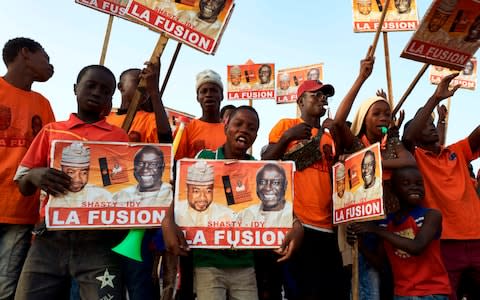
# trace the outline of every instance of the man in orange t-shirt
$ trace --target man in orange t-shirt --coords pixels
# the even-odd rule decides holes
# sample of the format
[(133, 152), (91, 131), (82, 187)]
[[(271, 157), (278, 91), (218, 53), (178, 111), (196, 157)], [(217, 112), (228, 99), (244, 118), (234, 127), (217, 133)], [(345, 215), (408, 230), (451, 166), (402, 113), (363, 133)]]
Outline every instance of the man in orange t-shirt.
[(198, 119), (194, 119), (185, 127), (175, 156), (175, 161), (184, 158), (194, 158), (196, 154), (202, 150), (207, 149), (211, 150), (216, 149), (225, 143), (226, 139), (224, 131), (224, 123), (222, 123), (220, 115), (220, 104), (223, 99), (223, 84), (219, 74), (212, 70), (205, 70), (196, 75), (197, 100), (202, 108), (202, 116)]
[(467, 166), (470, 162), (478, 158), (480, 149), (480, 125), (465, 139), (446, 147), (440, 145), (438, 130), (435, 126), (431, 115), (436, 106), (444, 99), (453, 96), (459, 85), (449, 91), (449, 84), (458, 73), (444, 77), (439, 84), (435, 92), (429, 99), (423, 108), (418, 111), (413, 120), (406, 124), (403, 138), (405, 144), (414, 155), (419, 168), (423, 175), (425, 186), (425, 206), (440, 210), (443, 216), (441, 243), (441, 250), (445, 266), (448, 272), (452, 288), (450, 299), (458, 299), (456, 294), (461, 276), (471, 276), (476, 288), (476, 294), (480, 294), (480, 200), (472, 183)]
[[(327, 132), (322, 132), (320, 140), (320, 147), (321, 159), (315, 161), (302, 170), (297, 169), (294, 176), (295, 193), (294, 198), (294, 212), (304, 226), (304, 239), (292, 262), (293, 271), (297, 280), (300, 299), (318, 299), (324, 297), (328, 299), (342, 299), (341, 292), (345, 289), (343, 285), (341, 256), (338, 248), (336, 236), (333, 232), (332, 219), (332, 204), (331, 169), (334, 157), (334, 142), (332, 136)], [(287, 153), (300, 147), (309, 141), (312, 136), (317, 136), (323, 129), (320, 124), (320, 118), (325, 115), (328, 97), (334, 96), (334, 89), (332, 85), (323, 83), (317, 80), (307, 80), (300, 85), (297, 91), (297, 103), (301, 113), (300, 118), (292, 119), (282, 119), (274, 126), (269, 135), (269, 144), (262, 156), (263, 160), (280, 159)]]
[(33, 82), (46, 82), (53, 74), (53, 67), (49, 62), (49, 58), (42, 46), (37, 42), (27, 38), (14, 38), (6, 43), (3, 49), (3, 59), (7, 67), (7, 73), (0, 80), (0, 163), (1, 167), (0, 176), (0, 299), (13, 299), (18, 279), (31, 241), (31, 229), (38, 219), (39, 203), (38, 194), (26, 197), (22, 196), (13, 180), (16, 169), (36, 134), (43, 125), (54, 121), (54, 116), (48, 100), (40, 94), (31, 90)]

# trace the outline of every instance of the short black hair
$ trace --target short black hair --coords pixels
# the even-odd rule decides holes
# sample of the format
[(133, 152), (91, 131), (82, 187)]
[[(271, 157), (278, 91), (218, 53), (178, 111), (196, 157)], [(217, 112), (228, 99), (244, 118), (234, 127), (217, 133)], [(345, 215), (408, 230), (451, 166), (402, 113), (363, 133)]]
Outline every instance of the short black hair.
[(220, 113), (220, 118), (224, 118), (223, 117), (227, 111), (231, 109), (232, 110), (233, 110), (237, 107), (235, 106), (230, 104), (228, 105), (227, 105), (221, 108)]
[(258, 127), (260, 127), (260, 122), (258, 112), (251, 106), (245, 105), (241, 105), (243, 106), (236, 107), (231, 113), (228, 120), (227, 124), (231, 121), (236, 113), (242, 110), (247, 110), (254, 113), (255, 114), (258, 121)]
[(121, 81), (123, 77), (127, 74), (135, 71), (137, 72), (141, 72), (141, 69), (137, 68), (131, 68), (126, 70), (125, 70), (121, 73), (119, 77), (119, 81)]
[[(81, 80), (85, 74), (88, 70), (99, 70), (104, 72), (110, 75), (111, 76), (114, 83), (114, 88), (116, 85), (116, 80), (115, 76), (111, 70), (106, 67), (102, 65), (90, 65), (81, 69), (77, 77), (76, 83), (78, 84)], [(112, 90), (115, 91), (115, 88)]]
[(18, 38), (11, 39), (5, 44), (3, 50), (2, 54), (3, 60), (6, 66), (13, 62), (22, 48), (27, 48), (31, 52), (35, 52), (44, 48), (37, 42), (29, 38), (17, 37)]
[(153, 152), (159, 156), (163, 163), (164, 164), (165, 164), (164, 157), (164, 153), (157, 147), (151, 145), (147, 145), (138, 150), (134, 157), (134, 164), (136, 164), (139, 160), (140, 155), (146, 152)]

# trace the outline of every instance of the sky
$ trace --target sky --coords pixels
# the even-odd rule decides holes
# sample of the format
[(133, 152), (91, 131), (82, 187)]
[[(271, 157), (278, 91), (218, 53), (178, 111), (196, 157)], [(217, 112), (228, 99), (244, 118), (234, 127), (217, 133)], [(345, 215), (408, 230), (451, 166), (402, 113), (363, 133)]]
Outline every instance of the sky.
[[(163, 97), (164, 105), (197, 116), (201, 116), (201, 108), (196, 100), (195, 75), (204, 69), (213, 69), (221, 75), (225, 84), (227, 65), (242, 64), (250, 59), (257, 63), (274, 62), (276, 70), (319, 63), (324, 63), (324, 83), (331, 83), (335, 88), (335, 96), (330, 99), (330, 106), (333, 113), (357, 77), (361, 62), (374, 38), (374, 33), (353, 33), (351, 1), (299, 0), (237, 0), (235, 9), (215, 55), (206, 55), (185, 45), (181, 49)], [(34, 84), (32, 88), (49, 98), (57, 120), (67, 119), (70, 113), (76, 111), (76, 101), (73, 91), (73, 85), (81, 68), (87, 65), (99, 63), (108, 19), (108, 15), (78, 4), (71, 0), (55, 0), (49, 1), (26, 0), (4, 2), (0, 11), (0, 43), (2, 47), (9, 39), (22, 36), (31, 38), (41, 43), (49, 55), (55, 68), (55, 75), (47, 82)], [(105, 64), (118, 77), (123, 70), (134, 67), (139, 68), (149, 59), (159, 35), (142, 26), (119, 18), (114, 18)], [(480, 92), (461, 89), (452, 97), (447, 136), (447, 143), (453, 143), (469, 135), (479, 125)], [(394, 100), (396, 104), (424, 63), (400, 58), (401, 52), (414, 32), (390, 32), (388, 38)], [(261, 147), (267, 144), (269, 132), (280, 118), (292, 118), (296, 116), (296, 104), (277, 105), (274, 100), (254, 100), (253, 104), (260, 116), (260, 127), (257, 139), (253, 147), (253, 153), (258, 159)], [(365, 99), (374, 95), (377, 89), (387, 89), (383, 40), (381, 36), (378, 45), (373, 73), (361, 89), (349, 117), (351, 121), (359, 104)], [(405, 103), (406, 120), (410, 119), (418, 108), (425, 103), (434, 92), (436, 86), (429, 84), (427, 70)], [(166, 72), (177, 43), (170, 39), (162, 56), (161, 82)], [(423, 17), (431, 1), (417, 0), (419, 18)], [(229, 101), (225, 99), (222, 104), (247, 105), (248, 101), (241, 100)], [(120, 103), (120, 94), (117, 90), (114, 96), (113, 106), (118, 107)], [(1, 64), (0, 75), (6, 74), (6, 68)], [(474, 164), (475, 172), (480, 166), (477, 160)]]

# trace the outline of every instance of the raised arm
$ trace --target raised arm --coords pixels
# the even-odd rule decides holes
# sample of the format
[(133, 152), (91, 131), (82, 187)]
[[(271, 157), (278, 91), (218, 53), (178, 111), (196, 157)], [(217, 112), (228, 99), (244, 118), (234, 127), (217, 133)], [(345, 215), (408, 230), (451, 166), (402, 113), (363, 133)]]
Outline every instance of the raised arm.
[(449, 83), (460, 73), (455, 73), (444, 77), (439, 84), (436, 89), (433, 95), (429, 98), (424, 107), (422, 107), (411, 122), (409, 126), (405, 130), (403, 137), (404, 141), (409, 145), (415, 145), (420, 136), (421, 132), (425, 125), (431, 117), (433, 111), (440, 101), (449, 97), (453, 96), (456, 91), (461, 85), (458, 85), (449, 90)]
[[(344, 127), (346, 127), (345, 123), (352, 107), (354, 101), (360, 89), (366, 80), (368, 79), (372, 72), (375, 58), (368, 54), (365, 58), (361, 60), (360, 71), (356, 79), (348, 92), (343, 99), (338, 108), (334, 119), (332, 123), (335, 129), (334, 132), (339, 134), (333, 136), (336, 144), (340, 144), (340, 141), (344, 141), (343, 145), (345, 148), (349, 148), (353, 141), (353, 136), (349, 130), (344, 130)], [(370, 53), (370, 50), (367, 52)]]
[(158, 138), (159, 142), (167, 143), (171, 143), (173, 140), (171, 129), (165, 109), (161, 98), (159, 92), (159, 84), (160, 62), (160, 57), (158, 62), (154, 64), (150, 62), (145, 63), (146, 67), (142, 70), (140, 74), (140, 78), (144, 78), (146, 82), (146, 90), (151, 99), (155, 117)]
[(469, 136), (468, 139), (470, 146), (471, 149), (473, 153), (480, 151), (480, 125), (476, 127)]

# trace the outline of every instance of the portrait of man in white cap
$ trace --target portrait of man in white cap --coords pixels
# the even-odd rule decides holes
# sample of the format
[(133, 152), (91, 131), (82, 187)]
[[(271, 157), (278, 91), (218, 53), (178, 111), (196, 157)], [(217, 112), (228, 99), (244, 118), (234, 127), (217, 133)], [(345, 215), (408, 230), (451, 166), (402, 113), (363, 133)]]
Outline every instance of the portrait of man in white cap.
[(88, 183), (90, 167), (90, 148), (79, 142), (74, 142), (71, 144), (63, 148), (61, 160), (61, 170), (71, 178), (69, 189), (69, 193), (58, 197), (54, 197), (50, 203), (50, 206), (57, 207), (81, 207), (87, 204), (112, 201), (112, 195), (107, 190)]
[(134, 203), (138, 206), (143, 207), (169, 207), (173, 198), (173, 193), (171, 184), (166, 182), (162, 182), (162, 176), (165, 168), (164, 155), (162, 151), (158, 147), (147, 145), (138, 150), (134, 157), (134, 176), (138, 184), (134, 186), (130, 186), (116, 193), (113, 197), (119, 207)]
[(289, 74), (287, 73), (281, 73), (279, 76), (279, 84), (277, 90), (277, 96), (283, 96), (291, 94), (296, 94), (296, 87), (292, 86), (291, 85), (291, 79)]
[(274, 163), (267, 163), (258, 170), (256, 176), (256, 192), (261, 203), (250, 206), (239, 213), (238, 220), (241, 221), (242, 226), (254, 226), (253, 222), (259, 222), (266, 227), (291, 227), (293, 220), (293, 210), (291, 202), (286, 201), (285, 194), (288, 184), (286, 173), (283, 167)]
[(244, 82), (241, 81), (242, 77), (242, 72), (240, 66), (232, 66), (229, 73), (230, 79), (228, 85), (228, 91), (231, 92), (235, 92), (248, 89), (251, 87), (248, 83)]
[(208, 221), (234, 221), (234, 212), (227, 207), (213, 202), (214, 186), (214, 168), (205, 161), (197, 161), (187, 169), (186, 183), (187, 189), (187, 199), (176, 203), (175, 206), (175, 220), (177, 225), (181, 227), (188, 226), (208, 226)]
[(335, 180), (335, 190), (333, 199), (334, 201), (334, 207), (337, 208), (341, 208), (346, 207), (352, 204), (354, 199), (352, 194), (349, 192), (345, 190), (345, 168), (344, 164), (339, 164), (337, 168), (336, 167)]

